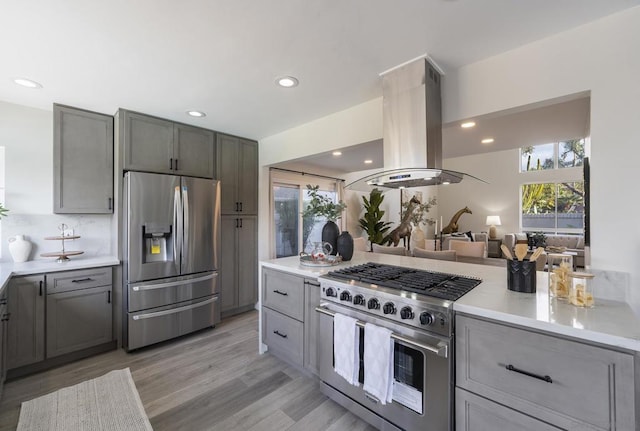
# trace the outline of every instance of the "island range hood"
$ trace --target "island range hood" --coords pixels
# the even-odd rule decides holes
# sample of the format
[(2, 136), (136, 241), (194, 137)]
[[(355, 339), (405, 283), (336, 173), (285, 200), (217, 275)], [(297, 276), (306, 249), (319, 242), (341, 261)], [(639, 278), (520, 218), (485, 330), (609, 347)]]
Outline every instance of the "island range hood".
[(374, 188), (389, 189), (420, 187), (442, 184), (460, 183), (466, 176), (482, 181), (468, 174), (442, 169), (441, 74), (438, 67), (433, 64), (427, 56), (423, 56), (381, 74), (383, 89), (383, 131), (384, 171), (372, 174), (346, 185), (347, 189), (369, 191)]

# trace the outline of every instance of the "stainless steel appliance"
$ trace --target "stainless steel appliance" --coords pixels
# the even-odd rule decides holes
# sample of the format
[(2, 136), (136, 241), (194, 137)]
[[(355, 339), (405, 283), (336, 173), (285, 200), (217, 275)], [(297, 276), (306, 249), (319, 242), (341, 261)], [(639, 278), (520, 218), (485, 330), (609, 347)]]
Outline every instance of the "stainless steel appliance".
[(124, 287), (124, 337), (124, 346), (128, 351), (172, 338), (214, 325), (220, 321), (218, 274), (220, 226), (220, 185), (216, 180), (137, 172), (126, 172), (124, 180)]
[[(319, 278), (321, 287), (321, 305), (315, 309), (320, 314), (319, 337), (319, 366), (322, 392), (381, 430), (406, 430), (439, 431), (453, 429), (453, 328), (451, 304), (480, 283), (480, 279), (375, 263), (368, 263), (331, 272)], [(334, 372), (333, 341), (333, 317), (336, 312), (357, 318), (360, 329), (360, 358), (364, 356), (364, 324), (368, 322), (390, 329), (394, 340), (394, 402), (383, 405), (360, 387), (353, 386)], [(361, 358), (359, 379), (363, 382), (363, 363)]]

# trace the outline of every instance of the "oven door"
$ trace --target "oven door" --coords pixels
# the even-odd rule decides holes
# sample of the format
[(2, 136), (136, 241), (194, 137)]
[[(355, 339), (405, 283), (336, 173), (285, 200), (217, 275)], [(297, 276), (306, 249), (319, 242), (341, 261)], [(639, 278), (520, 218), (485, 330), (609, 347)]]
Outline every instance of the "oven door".
[[(320, 314), (319, 333), (320, 346), (318, 356), (320, 378), (323, 382), (322, 389), (328, 396), (381, 429), (396, 429), (430, 431), (439, 431), (451, 429), (452, 423), (452, 405), (451, 388), (452, 376), (450, 340), (436, 336), (375, 317), (364, 312), (359, 312), (331, 303), (324, 303), (315, 310)], [(394, 391), (393, 402), (383, 405), (376, 399), (362, 389), (364, 373), (363, 355), (364, 347), (364, 329), (359, 324), (360, 336), (360, 358), (359, 387), (351, 385), (334, 371), (333, 340), (333, 315), (337, 312), (356, 318), (363, 324), (367, 322), (390, 329), (393, 333), (394, 343)]]

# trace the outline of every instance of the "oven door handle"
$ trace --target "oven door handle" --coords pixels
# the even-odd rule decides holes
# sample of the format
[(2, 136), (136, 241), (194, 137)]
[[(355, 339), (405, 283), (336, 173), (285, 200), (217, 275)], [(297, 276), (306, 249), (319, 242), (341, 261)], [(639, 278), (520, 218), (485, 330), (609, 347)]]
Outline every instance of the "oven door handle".
[[(423, 343), (417, 341), (392, 332), (391, 338), (395, 340), (414, 347), (434, 353), (439, 356), (444, 358), (448, 358), (448, 346), (444, 343), (438, 343), (438, 345), (431, 345)], [(336, 313), (324, 307), (319, 306), (315, 308), (315, 311), (319, 313), (324, 314), (333, 318)], [(356, 326), (364, 328), (365, 323), (357, 319)]]

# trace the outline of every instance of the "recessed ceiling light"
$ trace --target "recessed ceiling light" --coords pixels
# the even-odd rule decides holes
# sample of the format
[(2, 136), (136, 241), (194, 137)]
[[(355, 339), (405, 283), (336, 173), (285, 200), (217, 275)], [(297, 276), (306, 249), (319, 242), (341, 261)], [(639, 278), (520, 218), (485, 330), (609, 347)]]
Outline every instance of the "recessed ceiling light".
[(296, 87), (299, 83), (298, 79), (294, 77), (290, 76), (282, 76), (284, 77), (279, 77), (276, 81), (276, 83), (280, 86), (285, 88), (289, 88)]
[(482, 139), (481, 142), (483, 144), (489, 144), (494, 142), (494, 138), (484, 138), (486, 139)]
[(201, 111), (191, 110), (186, 113), (190, 116), (199, 118), (207, 116), (205, 115), (207, 114)]
[(334, 156), (341, 156), (342, 154), (342, 152), (340, 151), (335, 151), (331, 154)]
[(24, 78), (17, 78), (13, 79), (14, 83), (29, 88), (35, 89), (39, 89), (43, 87), (42, 84), (32, 80)]
[(471, 121), (463, 123), (461, 125), (462, 128), (470, 128), (475, 126), (476, 124), (475, 122)]
[(363, 161), (365, 162), (363, 163), (368, 164), (372, 164), (373, 162), (372, 160), (368, 159)]

